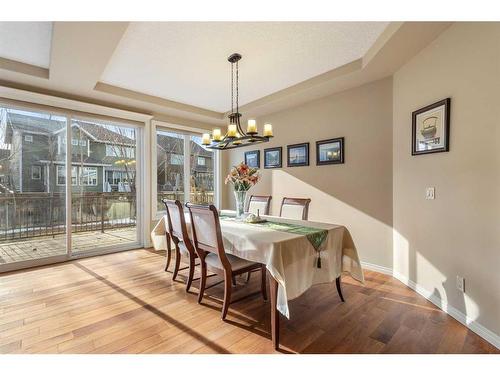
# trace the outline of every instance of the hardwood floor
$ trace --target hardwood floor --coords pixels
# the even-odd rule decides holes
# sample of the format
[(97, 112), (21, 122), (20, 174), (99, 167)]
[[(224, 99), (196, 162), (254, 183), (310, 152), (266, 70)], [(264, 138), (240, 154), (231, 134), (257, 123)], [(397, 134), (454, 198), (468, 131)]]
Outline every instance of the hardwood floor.
[[(257, 295), (231, 305), (228, 315), (229, 322), (221, 321), (220, 314), (223, 284), (207, 290), (212, 297), (204, 298), (204, 305), (197, 304), (197, 280), (193, 284), (193, 293), (186, 293), (184, 283), (171, 281), (171, 273), (164, 273), (164, 255), (145, 250), (138, 250), (73, 261), (68, 263), (0, 275), (0, 353), (274, 353), (270, 339), (270, 304)], [(500, 353), (494, 347), (392, 277), (366, 270), (366, 286), (362, 286), (348, 277), (343, 278), (345, 303), (340, 302), (334, 283), (315, 286), (302, 296), (290, 303), (292, 320), (281, 319), (281, 352), (290, 353)], [(249, 285), (238, 286), (233, 298), (259, 290), (259, 277), (254, 274)], [(216, 281), (216, 276), (208, 279), (209, 284)]]

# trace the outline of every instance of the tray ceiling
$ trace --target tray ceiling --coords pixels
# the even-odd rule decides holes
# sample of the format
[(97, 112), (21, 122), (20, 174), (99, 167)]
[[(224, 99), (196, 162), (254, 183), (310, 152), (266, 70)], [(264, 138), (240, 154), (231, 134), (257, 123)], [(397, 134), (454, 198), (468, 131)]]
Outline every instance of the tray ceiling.
[(0, 22), (0, 57), (44, 68), (48, 68), (50, 63), (50, 56), (52, 33), (52, 22)]
[(386, 27), (388, 23), (376, 22), (249, 22), (242, 23), (189, 22), (133, 22), (129, 26), (101, 76), (101, 82), (150, 95), (221, 112), (230, 110), (230, 65), (226, 58), (235, 51), (243, 55), (240, 65), (240, 106), (353, 61), (363, 56)]

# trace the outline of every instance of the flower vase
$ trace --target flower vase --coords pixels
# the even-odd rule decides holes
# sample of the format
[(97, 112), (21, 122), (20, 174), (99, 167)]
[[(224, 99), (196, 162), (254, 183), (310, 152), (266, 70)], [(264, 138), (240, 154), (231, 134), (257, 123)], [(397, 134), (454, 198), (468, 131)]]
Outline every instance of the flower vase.
[(241, 218), (243, 217), (244, 212), (244, 208), (246, 197), (247, 191), (234, 191), (234, 193), (236, 204), (236, 217), (240, 219)]

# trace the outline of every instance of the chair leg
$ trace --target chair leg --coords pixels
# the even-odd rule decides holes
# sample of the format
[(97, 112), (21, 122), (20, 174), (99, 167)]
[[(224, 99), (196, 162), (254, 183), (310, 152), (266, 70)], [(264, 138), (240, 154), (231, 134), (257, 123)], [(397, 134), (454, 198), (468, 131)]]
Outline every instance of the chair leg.
[(341, 280), (340, 276), (336, 278), (336, 287), (340, 298), (342, 302), (345, 302), (345, 300), (342, 293), (341, 284)]
[(194, 254), (190, 254), (189, 259), (189, 270), (188, 277), (186, 285), (186, 292), (189, 292), (193, 279), (195, 266), (195, 258)]
[(176, 256), (172, 280), (175, 281), (179, 271), (180, 265), (181, 256), (180, 251), (177, 245), (176, 244), (175, 254)]
[(224, 286), (225, 284), (224, 293), (224, 298), (222, 312), (222, 320), (225, 320), (231, 301), (232, 283), (233, 275), (228, 273), (224, 272), (224, 277), (225, 281)]
[(166, 233), (166, 237), (167, 247), (166, 251), (167, 251), (166, 257), (167, 257), (166, 263), (165, 272), (167, 271), (170, 264), (171, 258), (171, 241), (170, 237), (168, 233)]
[(170, 266), (171, 256), (171, 249), (168, 249), (166, 255), (166, 263), (165, 270), (163, 271), (167, 272), (168, 270), (169, 264)]
[(235, 286), (237, 285), (236, 281), (236, 277), (233, 275), (231, 278), (232, 281), (232, 285)]
[(261, 290), (263, 298), (266, 302), (267, 298), (267, 285), (266, 287), (267, 271), (266, 267), (263, 263), (261, 266)]
[(248, 283), (250, 281), (251, 273), (252, 272), (248, 272), (247, 274), (246, 283)]
[(200, 258), (201, 273), (200, 280), (199, 292), (198, 299), (198, 303), (201, 303), (204, 293), (206, 285), (207, 273), (207, 269), (206, 264), (204, 259)]

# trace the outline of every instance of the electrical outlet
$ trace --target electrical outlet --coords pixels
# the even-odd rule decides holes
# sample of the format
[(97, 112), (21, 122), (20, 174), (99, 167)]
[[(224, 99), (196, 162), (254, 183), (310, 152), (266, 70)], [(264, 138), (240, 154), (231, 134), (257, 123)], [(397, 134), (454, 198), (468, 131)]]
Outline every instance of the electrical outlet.
[(459, 276), (457, 276), (456, 279), (456, 286), (459, 291), (464, 292), (465, 292), (465, 279), (463, 277)]
[(433, 187), (428, 187), (426, 190), (426, 194), (425, 199), (427, 200), (431, 200), (435, 199), (435, 188)]

